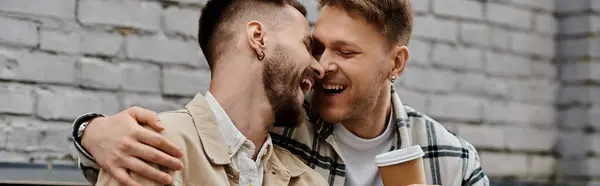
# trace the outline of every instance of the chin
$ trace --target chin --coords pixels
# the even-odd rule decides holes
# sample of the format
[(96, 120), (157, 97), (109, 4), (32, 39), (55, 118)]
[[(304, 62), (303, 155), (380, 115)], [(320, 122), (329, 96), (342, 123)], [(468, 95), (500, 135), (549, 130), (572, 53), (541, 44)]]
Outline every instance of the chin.
[(336, 108), (324, 106), (320, 109), (319, 110), (319, 114), (320, 118), (326, 121), (326, 122), (334, 124), (342, 121), (344, 117), (344, 110), (340, 108)]

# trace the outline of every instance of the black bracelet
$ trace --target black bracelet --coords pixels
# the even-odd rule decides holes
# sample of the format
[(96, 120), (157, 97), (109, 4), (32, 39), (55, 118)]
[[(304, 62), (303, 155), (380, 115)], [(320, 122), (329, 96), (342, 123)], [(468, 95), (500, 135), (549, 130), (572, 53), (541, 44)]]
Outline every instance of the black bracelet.
[(87, 113), (80, 116), (74, 120), (72, 128), (72, 132), (71, 136), (73, 139), (74, 140), (79, 143), (81, 142), (81, 139), (79, 139), (77, 134), (78, 132), (79, 127), (85, 122), (89, 121), (98, 117), (105, 117), (106, 115), (98, 113)]

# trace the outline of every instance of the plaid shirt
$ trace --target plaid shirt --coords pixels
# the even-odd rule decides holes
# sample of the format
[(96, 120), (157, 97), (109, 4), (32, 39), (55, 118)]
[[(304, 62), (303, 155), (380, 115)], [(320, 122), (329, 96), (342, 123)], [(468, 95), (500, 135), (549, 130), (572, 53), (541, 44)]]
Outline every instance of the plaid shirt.
[[(490, 182), (480, 166), (478, 154), (474, 147), (469, 143), (446, 129), (439, 123), (427, 116), (419, 113), (410, 107), (404, 106), (392, 86), (392, 101), (394, 120), (396, 127), (393, 145), (390, 151), (415, 145), (420, 145), (425, 153), (423, 161), (428, 184), (448, 186), (452, 185), (471, 186), (488, 186)], [(275, 127), (271, 132), (271, 136), (275, 145), (283, 147), (302, 159), (305, 163), (328, 179), (329, 185), (344, 185), (346, 172), (344, 161), (339, 154), (340, 151), (335, 138), (332, 134), (334, 127), (338, 124), (331, 124), (324, 121), (309, 112), (308, 114), (310, 122), (306, 122), (295, 128), (291, 127)], [(304, 104), (306, 110), (311, 111), (309, 104)]]
[[(393, 145), (390, 151), (415, 145), (420, 145), (425, 153), (423, 161), (428, 184), (450, 186), (448, 185), (475, 186), (488, 186), (490, 182), (480, 166), (478, 154), (474, 147), (469, 143), (446, 129), (440, 124), (431, 118), (416, 111), (410, 107), (404, 106), (392, 87), (392, 104), (395, 118), (393, 122), (396, 126)], [(309, 166), (325, 177), (331, 186), (336, 185), (343, 186), (345, 182), (345, 167), (343, 159), (339, 155), (339, 148), (332, 133), (335, 125), (324, 121), (310, 113), (310, 107), (307, 103), (303, 106), (308, 112), (309, 120), (297, 127), (274, 127), (270, 133), (274, 144), (285, 148), (300, 158)], [(95, 183), (98, 175), (98, 167), (94, 160), (75, 139), (75, 145), (79, 152), (79, 165), (85, 176), (91, 183)], [(74, 121), (74, 129), (82, 123), (80, 117)]]

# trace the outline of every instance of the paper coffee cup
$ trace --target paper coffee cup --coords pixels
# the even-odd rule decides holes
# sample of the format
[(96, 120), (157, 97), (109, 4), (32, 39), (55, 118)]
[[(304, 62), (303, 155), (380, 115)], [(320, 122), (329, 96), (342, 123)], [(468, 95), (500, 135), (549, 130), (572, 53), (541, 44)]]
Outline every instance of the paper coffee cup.
[(379, 169), (379, 173), (382, 179), (384, 186), (404, 186), (414, 184), (426, 184), (426, 179), (423, 164), (423, 159), (424, 153), (419, 145), (415, 145), (415, 146), (388, 152), (376, 156), (375, 162)]

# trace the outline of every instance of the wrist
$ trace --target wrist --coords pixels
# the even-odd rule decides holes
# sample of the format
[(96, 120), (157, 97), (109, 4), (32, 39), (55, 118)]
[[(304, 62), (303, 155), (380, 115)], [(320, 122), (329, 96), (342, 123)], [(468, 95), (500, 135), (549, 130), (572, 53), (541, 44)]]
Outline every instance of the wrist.
[(91, 155), (84, 147), (82, 143), (82, 139), (83, 135), (85, 132), (86, 127), (81, 127), (84, 123), (88, 122), (88, 127), (91, 122), (94, 119), (101, 117), (105, 117), (105, 115), (96, 113), (87, 113), (78, 117), (73, 123), (71, 134), (72, 138), (73, 138), (73, 142), (81, 157), (88, 160), (92, 162), (95, 162), (94, 158)]
[(87, 113), (80, 116), (73, 122), (72, 135), (73, 138), (76, 142), (81, 143), (82, 138), (86, 128), (92, 120), (97, 118), (100, 117), (105, 117), (105, 115), (97, 113)]

